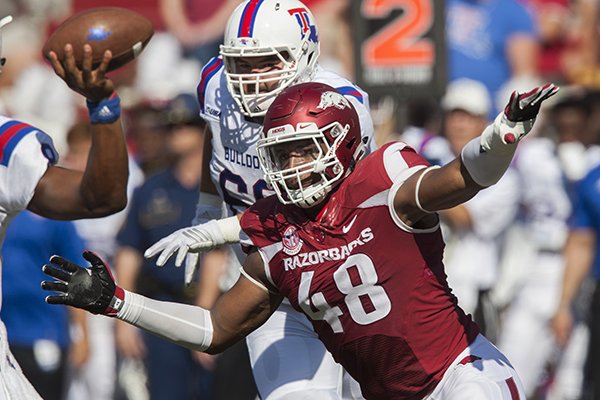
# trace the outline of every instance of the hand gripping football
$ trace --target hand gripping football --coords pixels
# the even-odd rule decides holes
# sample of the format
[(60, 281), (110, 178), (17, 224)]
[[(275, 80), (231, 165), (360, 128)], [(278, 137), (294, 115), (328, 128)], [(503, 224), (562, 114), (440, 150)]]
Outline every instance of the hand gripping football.
[(72, 16), (63, 22), (49, 37), (42, 50), (44, 57), (49, 58), (49, 51), (54, 51), (60, 60), (64, 55), (64, 47), (68, 42), (72, 45), (77, 66), (81, 69), (83, 57), (83, 45), (87, 43), (91, 45), (93, 57), (92, 69), (96, 69), (101, 62), (105, 51), (110, 50), (113, 56), (107, 71), (116, 69), (131, 61), (138, 56), (150, 40), (154, 32), (152, 24), (147, 18), (133, 11), (116, 7), (103, 7), (90, 9)]

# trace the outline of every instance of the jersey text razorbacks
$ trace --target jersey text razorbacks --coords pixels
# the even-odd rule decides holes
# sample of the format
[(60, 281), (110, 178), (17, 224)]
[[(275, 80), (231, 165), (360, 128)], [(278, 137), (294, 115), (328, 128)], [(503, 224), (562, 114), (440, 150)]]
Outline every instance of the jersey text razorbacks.
[(370, 241), (374, 238), (371, 228), (366, 228), (360, 232), (360, 236), (346, 245), (339, 247), (332, 248), (312, 252), (302, 253), (290, 258), (285, 258), (283, 259), (285, 271), (294, 270), (292, 269), (323, 263), (324, 260), (342, 260), (348, 257), (354, 248), (361, 246)]

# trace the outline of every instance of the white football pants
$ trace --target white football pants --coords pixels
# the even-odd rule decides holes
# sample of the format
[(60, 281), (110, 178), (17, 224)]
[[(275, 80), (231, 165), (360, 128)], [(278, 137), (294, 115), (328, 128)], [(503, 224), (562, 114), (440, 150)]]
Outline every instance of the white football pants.
[(307, 317), (295, 309), (285, 300), (265, 324), (249, 335), (246, 339), (254, 377), (262, 400), (314, 400), (363, 399), (358, 383), (347, 374), (326, 349), (319, 339)]
[(428, 400), (524, 400), (525, 396), (522, 384), (516, 372), (506, 357), (486, 338), (480, 334), (472, 344), (468, 347), (456, 358), (432, 393), (424, 399)]
[(5, 325), (0, 320), (0, 400), (43, 400), (40, 396), (29, 381), (28, 381), (14, 357), (10, 351), (8, 345)]
[(527, 395), (531, 396), (539, 384), (545, 368), (549, 362), (558, 363), (556, 375), (561, 378), (561, 390), (565, 393), (576, 393), (575, 397), (569, 396), (564, 398), (577, 398), (582, 380), (587, 340), (585, 325), (580, 325), (569, 341), (566, 352), (560, 360), (556, 357), (557, 351), (550, 325), (550, 320), (557, 308), (560, 295), (564, 262), (560, 253), (549, 253), (539, 252), (534, 262), (522, 266), (525, 270), (520, 287), (506, 312), (498, 342), (498, 347), (511, 361), (522, 379)]

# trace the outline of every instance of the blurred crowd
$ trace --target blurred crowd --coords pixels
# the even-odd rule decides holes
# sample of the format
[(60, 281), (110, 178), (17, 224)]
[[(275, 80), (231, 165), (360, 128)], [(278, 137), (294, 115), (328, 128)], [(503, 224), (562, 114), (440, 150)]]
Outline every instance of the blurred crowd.
[[(218, 298), (227, 255), (216, 251), (205, 255), (197, 283), (185, 289), (182, 268), (175, 268), (172, 262), (160, 269), (141, 255), (147, 247), (168, 234), (189, 224), (194, 215), (201, 174), (204, 122), (199, 118), (195, 93), (202, 66), (218, 52), (226, 20), (240, 0), (150, 0), (142, 2), (123, 0), (3, 0), (0, 4), (0, 16), (11, 14), (17, 18), (3, 33), (3, 53), (9, 60), (0, 76), (0, 113), (29, 122), (52, 134), (64, 165), (83, 170), (90, 141), (87, 118), (82, 99), (75, 96), (55, 75), (40, 53), (47, 35), (69, 15), (91, 7), (115, 6), (132, 8), (152, 20), (157, 32), (137, 61), (111, 73), (123, 103), (130, 154), (130, 195), (127, 210), (101, 220), (56, 223), (23, 211), (9, 230), (4, 249), (2, 318), (7, 326), (11, 349), (31, 381), (45, 399), (253, 399), (256, 395), (246, 358), (196, 354), (146, 334), (129, 325), (104, 317), (90, 316), (45, 305), (38, 283), (42, 278), (40, 267), (51, 253), (77, 260), (84, 246), (95, 251), (115, 267), (120, 286), (157, 299), (209, 306)], [(371, 97), (377, 145), (402, 139), (435, 164), (444, 164), (455, 157), (466, 142), (479, 135), (506, 103), (512, 90), (523, 90), (549, 80), (561, 86), (561, 92), (545, 105), (534, 131), (520, 147), (512, 167), (497, 185), (485, 190), (464, 205), (442, 212), (446, 244), (445, 262), (449, 281), (463, 308), (475, 317), (488, 337), (508, 356), (521, 376), (530, 399), (587, 399), (583, 385), (588, 350), (591, 289), (595, 278), (587, 278), (576, 298), (564, 299), (563, 276), (570, 259), (566, 249), (572, 233), (570, 219), (576, 206), (577, 188), (588, 172), (600, 164), (600, 119), (599, 0), (445, 0), (445, 14), (448, 87), (442, 99), (421, 93), (406, 99)], [(321, 65), (355, 80), (350, 0), (307, 0), (320, 28)], [(30, 267), (27, 279), (12, 271)], [(570, 327), (565, 327), (564, 307), (569, 309)]]

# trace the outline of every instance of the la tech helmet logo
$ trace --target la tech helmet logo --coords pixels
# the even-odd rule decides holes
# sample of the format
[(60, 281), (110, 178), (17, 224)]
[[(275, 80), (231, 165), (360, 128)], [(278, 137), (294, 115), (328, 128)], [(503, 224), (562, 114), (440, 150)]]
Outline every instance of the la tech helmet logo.
[(294, 226), (288, 226), (285, 230), (282, 236), (283, 252), (289, 255), (295, 255), (299, 252), (301, 248), (303, 243), (299, 236), (297, 231)]
[(317, 43), (318, 39), (315, 24), (311, 25), (311, 22), (309, 18), (307, 10), (304, 8), (297, 8), (293, 9), (288, 9), (288, 13), (293, 16), (295, 16), (297, 21), (301, 27), (302, 35), (304, 35), (307, 31), (311, 32), (307, 40)]

